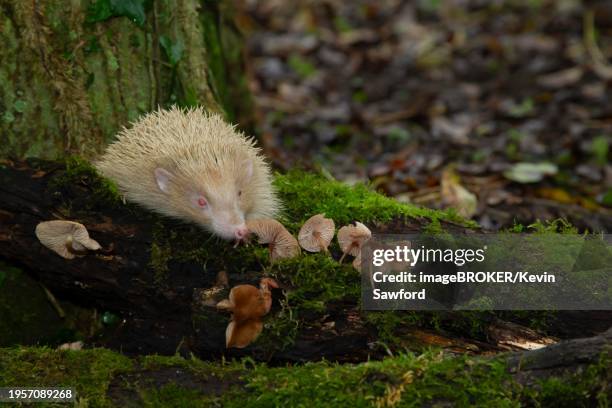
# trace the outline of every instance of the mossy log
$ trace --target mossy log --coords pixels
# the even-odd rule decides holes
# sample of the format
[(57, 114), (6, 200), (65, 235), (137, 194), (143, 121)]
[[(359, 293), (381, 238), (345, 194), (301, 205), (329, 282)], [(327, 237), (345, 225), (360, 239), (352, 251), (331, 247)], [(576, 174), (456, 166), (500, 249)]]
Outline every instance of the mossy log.
[[(531, 332), (512, 328), (485, 314), (449, 315), (411, 312), (367, 313), (359, 309), (360, 275), (349, 262), (339, 263), (340, 254), (336, 243), (331, 247), (331, 254), (305, 254), (293, 259), (270, 264), (267, 249), (258, 245), (234, 248), (232, 244), (215, 238), (200, 228), (161, 217), (123, 201), (112, 182), (103, 178), (84, 160), (73, 158), (63, 162), (34, 161), (0, 164), (0, 258), (29, 271), (57, 298), (119, 316), (121, 322), (107, 331), (108, 336), (89, 338), (87, 342), (122, 350), (129, 353), (194, 354), (203, 358), (248, 355), (264, 361), (310, 361), (324, 359), (356, 362), (385, 355), (391, 346), (398, 349), (441, 346), (455, 352), (481, 353), (513, 349), (507, 345), (546, 340)], [(364, 222), (376, 232), (405, 233), (427, 231), (472, 232), (475, 227), (450, 213), (409, 206), (384, 197), (363, 186), (351, 187), (305, 172), (293, 172), (275, 177), (275, 183), (286, 208), (281, 220), (293, 234), (297, 233), (304, 220), (317, 213), (323, 213), (335, 220), (338, 227), (356, 220)], [(264, 276), (273, 276), (282, 286), (274, 291), (272, 312), (266, 317), (263, 334), (249, 348), (225, 350), (225, 329), (230, 317), (216, 310), (215, 303), (228, 296), (229, 288), (217, 287), (217, 276), (222, 270), (228, 275), (230, 286), (247, 283), (256, 284)], [(81, 222), (102, 246), (100, 251), (70, 260), (62, 258), (39, 243), (33, 231), (40, 221), (63, 219)], [(439, 328), (446, 318), (454, 328), (481, 326), (483, 335), (479, 337), (455, 336), (421, 329), (430, 318)], [(610, 317), (607, 313), (599, 330), (609, 327)]]
[[(29, 270), (58, 298), (118, 314), (123, 320), (105, 345), (136, 353), (158, 352), (171, 355), (178, 349), (206, 357), (223, 353), (225, 329), (229, 317), (217, 311), (213, 304), (227, 296), (227, 289), (206, 300), (219, 272), (226, 271), (231, 285), (246, 283), (256, 284), (264, 274), (274, 276), (291, 295), (284, 297), (281, 290), (274, 291), (275, 303), (262, 336), (246, 353), (262, 358), (305, 360), (326, 358), (358, 361), (367, 358), (371, 351), (368, 345), (373, 335), (358, 317), (359, 275), (349, 263), (342, 265), (326, 255), (310, 255), (270, 265), (266, 248), (255, 246), (234, 248), (231, 243), (218, 240), (196, 226), (179, 223), (123, 203), (112, 183), (100, 177), (86, 162), (74, 159), (59, 163), (35, 161), (5, 164), (0, 171), (0, 256)], [(278, 176), (276, 182), (287, 207), (284, 223), (295, 233), (304, 218), (318, 212), (325, 212), (341, 225), (355, 218), (367, 222), (375, 228), (414, 231), (433, 225), (463, 230), (469, 227), (451, 223), (452, 216), (446, 213), (404, 206), (363, 188), (353, 189), (305, 174), (301, 176)], [(66, 219), (81, 222), (102, 246), (102, 251), (67, 261), (41, 245), (33, 232), (39, 221)]]
[(303, 406), (317, 407), (340, 406), (364, 407), (379, 406), (585, 406), (608, 406), (611, 390), (611, 376), (612, 329), (598, 336), (567, 341), (539, 350), (498, 355), (494, 357), (450, 356), (431, 351), (418, 355), (404, 353), (378, 361), (339, 365), (323, 362), (285, 367), (272, 367), (249, 360), (222, 363), (206, 362), (193, 357), (186, 359), (180, 357), (144, 356), (132, 359), (105, 349), (63, 351), (33, 347), (0, 349), (0, 386), (62, 386), (74, 388), (78, 400), (93, 406), (179, 406), (270, 407)]
[(0, 0), (0, 141), (0, 156), (55, 158), (75, 153), (91, 158), (106, 145), (123, 125), (160, 106), (178, 104), (183, 106), (200, 105), (212, 111), (225, 112), (229, 120), (246, 125), (244, 113), (248, 111), (249, 95), (244, 75), (241, 38), (233, 22), (232, 2), (187, 0), (125, 1), (94, 0), (72, 1), (34, 0)]

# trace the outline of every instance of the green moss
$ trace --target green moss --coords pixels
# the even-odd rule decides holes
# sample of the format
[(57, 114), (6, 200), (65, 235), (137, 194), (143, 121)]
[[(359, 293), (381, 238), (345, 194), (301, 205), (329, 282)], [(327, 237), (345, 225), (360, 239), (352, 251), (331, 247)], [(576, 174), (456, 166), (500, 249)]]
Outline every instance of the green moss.
[(200, 391), (193, 389), (186, 389), (177, 383), (171, 382), (159, 388), (155, 387), (151, 387), (145, 390), (141, 390), (140, 395), (144, 407), (179, 407), (204, 406), (211, 402), (210, 399), (202, 395)]
[(507, 232), (514, 233), (553, 233), (572, 234), (576, 234), (580, 231), (565, 219), (556, 219), (554, 220), (542, 221), (538, 220), (534, 223), (527, 226), (517, 223), (507, 230)]
[(442, 211), (424, 208), (402, 203), (371, 190), (368, 186), (361, 184), (352, 187), (337, 181), (327, 179), (320, 175), (294, 170), (284, 174), (276, 174), (274, 184), (286, 208), (284, 221), (289, 228), (296, 232), (303, 222), (314, 214), (323, 213), (328, 217), (333, 219), (338, 227), (356, 220), (364, 223), (387, 222), (397, 218), (416, 217), (422, 217), (433, 222), (442, 220), (457, 222), (467, 226), (477, 225), (460, 217), (451, 211)]
[(318, 253), (316, 254), (307, 254), (293, 259), (283, 260), (273, 264), (270, 269), (270, 273), (282, 282), (290, 284), (292, 288), (289, 292), (288, 297), (289, 303), (316, 311), (323, 311), (326, 302), (349, 298), (355, 300), (360, 297), (360, 273), (353, 268), (351, 264), (340, 264), (327, 254)]
[(50, 301), (42, 285), (20, 269), (0, 263), (0, 347), (21, 344), (56, 345), (77, 340), (91, 334), (92, 330), (100, 328), (93, 311), (77, 307), (67, 302), (63, 302), (55, 299), (57, 307), (61, 308), (62, 316)]
[(20, 348), (0, 349), (0, 385), (5, 386), (30, 386), (71, 387), (76, 390), (78, 400), (84, 403), (89, 402), (91, 406), (106, 407), (112, 406), (106, 394), (111, 380), (115, 374), (131, 369), (133, 365), (132, 361), (121, 355), (105, 349), (96, 349), (80, 351), (59, 351), (47, 348), (33, 348), (18, 347)]
[(186, 224), (162, 217), (156, 217), (153, 229), (153, 240), (151, 248), (151, 264), (156, 271), (163, 275), (168, 271), (167, 264), (170, 260), (185, 263), (195, 263), (201, 266), (204, 272), (211, 271), (215, 273), (224, 269), (227, 273), (235, 273), (244, 274), (250, 271), (261, 271), (269, 261), (269, 253), (266, 247), (257, 245), (233, 247), (231, 244), (212, 235), (198, 226)]
[(156, 241), (151, 243), (150, 265), (153, 269), (155, 273), (155, 283), (158, 285), (162, 284), (167, 278), (168, 266), (168, 262), (171, 258), (171, 252), (170, 248), (166, 245), (160, 245), (160, 243)]
[(355, 364), (312, 363), (283, 367), (270, 367), (247, 359), (230, 363), (211, 363), (192, 358), (149, 356), (133, 360), (107, 350), (59, 351), (43, 348), (0, 349), (0, 376), (3, 386), (30, 384), (75, 387), (80, 401), (91, 406), (114, 406), (117, 402), (108, 396), (109, 384), (115, 379), (113, 397), (128, 398), (129, 404), (149, 406), (192, 406), (200, 404), (219, 405), (227, 407), (320, 406), (342, 406), (369, 407), (373, 405), (409, 407), (437, 405), (468, 406), (608, 406), (610, 356), (602, 354), (600, 361), (588, 367), (578, 375), (549, 378), (530, 387), (521, 386), (513, 380), (502, 356), (492, 359), (447, 356), (437, 351), (429, 351), (419, 355), (406, 353), (382, 360)]
[(539, 381), (535, 387), (523, 390), (523, 400), (528, 401), (529, 405), (540, 406), (581, 407), (597, 406), (602, 407), (609, 407), (611, 402), (611, 388), (612, 372), (610, 368), (612, 364), (612, 358), (609, 351), (605, 351), (601, 355), (598, 363), (590, 365), (578, 375), (567, 378), (552, 377)]
[(60, 192), (78, 186), (86, 185), (89, 189), (90, 195), (85, 203), (87, 209), (91, 209), (99, 206), (116, 206), (122, 204), (122, 198), (117, 186), (112, 180), (101, 177), (93, 165), (86, 160), (75, 156), (65, 159), (65, 170), (62, 171), (50, 181), (49, 186), (50, 190), (59, 190)]
[(266, 319), (263, 332), (254, 344), (256, 348), (265, 350), (267, 355), (271, 356), (274, 352), (283, 350), (292, 345), (298, 330), (305, 320), (310, 321), (325, 314), (330, 303), (346, 300), (357, 304), (360, 297), (360, 274), (349, 264), (340, 264), (327, 254), (304, 254), (296, 258), (278, 261), (266, 267), (264, 274), (272, 276), (284, 284), (288, 286), (285, 297), (281, 302), (281, 310)]

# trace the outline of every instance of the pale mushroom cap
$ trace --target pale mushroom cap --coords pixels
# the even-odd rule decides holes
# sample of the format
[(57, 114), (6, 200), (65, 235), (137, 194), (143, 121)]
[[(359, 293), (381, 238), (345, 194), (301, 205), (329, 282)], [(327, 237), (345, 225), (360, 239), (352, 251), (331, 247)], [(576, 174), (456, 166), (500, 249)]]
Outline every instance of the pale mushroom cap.
[(354, 256), (358, 256), (364, 243), (368, 241), (371, 237), (371, 231), (363, 224), (357, 221), (354, 226), (350, 225), (340, 228), (337, 238), (340, 247), (343, 252)]
[(72, 259), (76, 256), (72, 251), (81, 251), (85, 249), (96, 250), (101, 249), (98, 242), (90, 238), (87, 229), (82, 224), (70, 221), (60, 220), (40, 222), (35, 229), (35, 233), (41, 244), (67, 259)]
[(259, 243), (266, 244), (270, 244), (271, 258), (272, 261), (284, 258), (290, 258), (298, 255), (300, 251), (298, 242), (285, 228), (280, 222), (272, 219), (260, 219), (256, 220), (247, 221), (247, 226), (249, 231), (257, 235), (259, 239)]
[(334, 235), (335, 225), (333, 219), (325, 218), (324, 214), (317, 214), (306, 221), (300, 230), (298, 236), (298, 240), (301, 247), (310, 252), (319, 252), (329, 246)]
[(60, 350), (81, 350), (83, 347), (84, 343), (81, 341), (75, 341), (77, 342), (65, 343), (60, 345), (57, 349)]
[(274, 241), (276, 237), (281, 231), (285, 230), (284, 226), (279, 222), (273, 219), (258, 219), (254, 220), (248, 220), (246, 224), (249, 231), (255, 234), (259, 239), (259, 243), (264, 244), (268, 244)]
[(288, 258), (292, 258), (300, 254), (300, 247), (297, 240), (286, 230), (284, 228), (276, 237), (275, 241), (271, 243), (272, 247), (271, 254), (271, 260), (274, 261), (278, 259)]

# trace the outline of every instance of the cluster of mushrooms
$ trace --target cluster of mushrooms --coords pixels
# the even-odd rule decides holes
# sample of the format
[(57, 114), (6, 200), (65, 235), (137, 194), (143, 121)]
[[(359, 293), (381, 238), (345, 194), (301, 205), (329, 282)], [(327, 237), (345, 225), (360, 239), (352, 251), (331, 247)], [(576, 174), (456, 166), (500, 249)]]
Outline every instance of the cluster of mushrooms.
[[(250, 232), (258, 236), (260, 244), (269, 244), (271, 261), (286, 258), (291, 258), (300, 254), (300, 247), (309, 252), (327, 252), (335, 233), (335, 222), (323, 214), (317, 214), (308, 219), (300, 229), (297, 241), (285, 227), (279, 222), (272, 219), (265, 219), (248, 221), (247, 226)], [(344, 226), (338, 230), (337, 239), (343, 254), (338, 262), (342, 262), (347, 254), (354, 256), (353, 266), (359, 270), (361, 263), (361, 248), (371, 237), (371, 231), (362, 223), (356, 221), (355, 225)]]
[[(244, 348), (257, 338), (263, 329), (263, 323), (262, 318), (269, 312), (271, 305), (271, 288), (278, 288), (278, 284), (271, 278), (265, 277), (260, 280), (259, 288), (246, 284), (236, 286), (231, 289), (228, 299), (224, 299), (216, 305), (218, 309), (231, 312), (232, 316), (226, 330), (226, 347)], [(317, 214), (306, 221), (300, 230), (297, 239), (278, 221), (271, 219), (256, 220), (247, 222), (247, 226), (250, 232), (256, 235), (260, 244), (268, 244), (271, 261), (286, 258), (291, 258), (300, 254), (300, 247), (309, 252), (327, 252), (335, 233), (335, 222), (331, 219), (325, 218), (324, 214)], [(357, 221), (354, 225), (348, 225), (339, 229), (337, 236), (338, 243), (342, 252), (341, 263), (347, 254), (354, 256), (353, 266), (360, 271), (361, 263), (361, 248), (371, 237), (371, 231), (363, 224)]]
[[(263, 328), (262, 318), (269, 312), (272, 303), (271, 288), (279, 288), (277, 282), (273, 278), (263, 277), (258, 287), (247, 284), (238, 285), (232, 288), (227, 298), (215, 304), (217, 309), (230, 312), (232, 316), (226, 330), (226, 347), (244, 348), (257, 338)], [(300, 230), (297, 239), (278, 221), (271, 219), (252, 220), (246, 223), (250, 232), (257, 236), (259, 244), (268, 244), (271, 261), (298, 256), (301, 252), (300, 247), (309, 252), (329, 252), (328, 248), (335, 234), (335, 222), (321, 214), (317, 214), (306, 221)], [(90, 238), (85, 226), (77, 222), (62, 220), (40, 222), (36, 228), (35, 233), (41, 244), (66, 259), (73, 259), (78, 255), (84, 255), (89, 251), (95, 251), (102, 248), (98, 242)], [(371, 231), (362, 223), (356, 221), (355, 225), (344, 226), (338, 230), (337, 239), (342, 255), (339, 261), (341, 264), (347, 254), (355, 257), (352, 265), (359, 270), (361, 266), (361, 248), (371, 237)]]

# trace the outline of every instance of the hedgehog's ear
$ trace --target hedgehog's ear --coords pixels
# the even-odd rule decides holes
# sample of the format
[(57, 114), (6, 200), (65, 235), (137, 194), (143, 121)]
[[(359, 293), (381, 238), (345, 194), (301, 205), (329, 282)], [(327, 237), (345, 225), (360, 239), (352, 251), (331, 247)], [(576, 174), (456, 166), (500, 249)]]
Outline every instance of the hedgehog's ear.
[(161, 191), (167, 194), (170, 192), (170, 185), (171, 181), (174, 177), (174, 175), (168, 171), (162, 168), (156, 168), (154, 171), (155, 178), (158, 186)]

